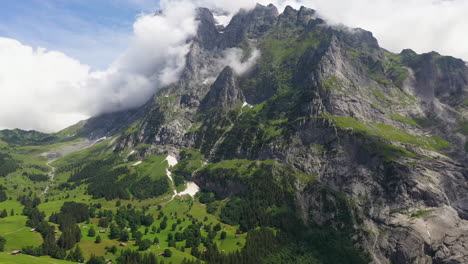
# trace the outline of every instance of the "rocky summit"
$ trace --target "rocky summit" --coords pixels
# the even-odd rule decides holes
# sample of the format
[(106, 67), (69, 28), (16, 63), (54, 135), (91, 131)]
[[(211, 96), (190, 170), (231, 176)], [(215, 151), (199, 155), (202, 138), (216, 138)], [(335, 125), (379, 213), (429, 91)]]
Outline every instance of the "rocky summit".
[[(200, 191), (194, 199), (204, 205), (223, 224), (237, 227), (237, 236), (247, 235), (246, 242), (232, 253), (213, 247), (203, 238), (205, 252), (186, 259), (184, 263), (271, 263), (468, 263), (468, 69), (465, 61), (433, 52), (420, 55), (408, 48), (397, 54), (381, 48), (371, 32), (328, 23), (313, 10), (303, 7), (298, 10), (288, 7), (280, 14), (274, 5), (258, 5), (253, 9), (238, 12), (227, 26), (218, 24), (211, 10), (203, 8), (197, 10), (198, 32), (190, 41), (190, 49), (179, 81), (157, 91), (146, 104), (136, 109), (96, 116), (78, 125), (75, 135), (93, 140), (105, 137), (113, 139), (87, 150), (92, 159), (74, 157), (80, 164), (62, 167), (56, 161), (58, 170), (76, 175), (67, 181), (78, 189), (81, 183), (87, 186), (83, 192), (95, 199), (144, 200), (171, 192), (170, 188), (143, 193), (133, 189), (131, 174), (113, 166), (117, 159), (144, 162), (152, 157), (169, 156), (179, 160), (171, 169), (173, 184), (194, 184)], [(113, 194), (98, 194), (109, 182), (128, 183)], [(119, 170), (120, 176), (94, 186), (94, 179), (109, 172)], [(223, 63), (228, 54), (238, 54), (239, 63)], [(98, 162), (100, 169), (92, 177), (84, 174)], [(3, 142), (10, 138), (4, 131)]]

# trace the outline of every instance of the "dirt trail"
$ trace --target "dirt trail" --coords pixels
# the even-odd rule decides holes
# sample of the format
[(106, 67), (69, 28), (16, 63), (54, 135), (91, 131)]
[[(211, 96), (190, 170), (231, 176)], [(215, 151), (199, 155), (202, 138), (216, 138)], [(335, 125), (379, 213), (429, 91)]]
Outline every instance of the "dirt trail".
[(12, 234), (20, 231), (26, 228), (27, 227), (22, 227), (24, 228), (21, 228), (17, 230), (10, 232), (2, 234), (3, 235), (5, 236), (6, 235)]

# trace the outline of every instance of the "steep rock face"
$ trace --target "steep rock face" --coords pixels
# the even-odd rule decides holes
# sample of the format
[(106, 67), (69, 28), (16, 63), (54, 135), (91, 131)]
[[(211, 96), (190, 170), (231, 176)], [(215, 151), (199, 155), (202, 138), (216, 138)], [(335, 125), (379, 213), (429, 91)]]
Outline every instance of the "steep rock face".
[(449, 57), (444, 57), (435, 52), (428, 53), (418, 57), (414, 52), (407, 50), (403, 52), (405, 63), (411, 67), (416, 72), (415, 76), (417, 82), (416, 86), (417, 90), (416, 91), (421, 98), (427, 101), (430, 101), (436, 98), (445, 103), (453, 104), (457, 102), (463, 94), (468, 91), (468, 73), (465, 64), (462, 60)]
[(271, 29), (276, 22), (276, 18), (279, 14), (277, 8), (272, 5), (268, 5), (267, 7), (257, 4), (255, 8), (250, 11), (242, 10), (234, 16), (228, 26), (223, 30), (223, 38), (219, 42), (218, 46), (223, 49), (233, 47), (237, 47), (247, 38), (255, 39), (261, 36), (270, 29)]
[(103, 114), (99, 116), (93, 117), (85, 121), (81, 128), (79, 129), (78, 136), (83, 136), (87, 137), (91, 139), (96, 139), (104, 137), (110, 137), (118, 133), (125, 131), (132, 123), (141, 118), (145, 116), (149, 110), (150, 103), (146, 103), (145, 105), (137, 109), (132, 109), (121, 112)]
[(200, 43), (200, 47), (201, 46), (209, 50), (213, 50), (216, 46), (216, 41), (212, 41), (218, 39), (220, 34), (217, 29), (215, 25), (215, 20), (210, 10), (205, 8), (200, 8), (198, 11), (198, 16), (199, 24), (198, 31), (196, 37), (196, 42)]
[(245, 100), (243, 94), (238, 85), (234, 71), (231, 67), (227, 66), (220, 74), (215, 82), (214, 82), (209, 91), (202, 101), (200, 107), (201, 110), (206, 110), (212, 108), (231, 108), (240, 102), (244, 102)]
[[(216, 28), (212, 14), (204, 8), (199, 11), (200, 28), (191, 46), (185, 69), (179, 82), (159, 91), (142, 111), (144, 115), (121, 135), (117, 143), (117, 150), (136, 147), (140, 144), (151, 144), (147, 153), (176, 153), (183, 148), (197, 148), (210, 163), (234, 159), (273, 160), (315, 177), (317, 182), (312, 183), (299, 178), (289, 183), (294, 186), (296, 208), (303, 222), (311, 226), (318, 224), (329, 226), (351, 234), (355, 242), (369, 252), (376, 263), (467, 263), (468, 212), (466, 154), (466, 132), (462, 131), (468, 115), (467, 98), (467, 68), (462, 61), (432, 53), (419, 55), (410, 51), (394, 54), (380, 48), (376, 39), (368, 31), (329, 26), (310, 9), (302, 8), (298, 11), (288, 7), (282, 15), (272, 6), (257, 6), (252, 11), (240, 11), (222, 33)], [(242, 48), (247, 55), (250, 42), (261, 51), (261, 57), (253, 68), (242, 76), (236, 76), (230, 67), (220, 66), (219, 61), (227, 48)], [(225, 179), (230, 184), (222, 186), (207, 174), (197, 180), (201, 188), (230, 194), (248, 189), (239, 179)], [(245, 100), (254, 106), (241, 105)], [(343, 215), (343, 203), (348, 205)]]

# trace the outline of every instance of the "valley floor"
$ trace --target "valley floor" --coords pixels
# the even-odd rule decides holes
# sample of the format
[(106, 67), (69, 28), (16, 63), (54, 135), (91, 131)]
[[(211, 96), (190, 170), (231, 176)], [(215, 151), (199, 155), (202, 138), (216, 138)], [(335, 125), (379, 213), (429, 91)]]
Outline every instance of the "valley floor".
[[(173, 255), (163, 259), (169, 263), (180, 263), (185, 259), (195, 259), (191, 254), (191, 247), (185, 248), (186, 240), (182, 239), (174, 242), (167, 238), (173, 236), (177, 233), (181, 233), (194, 222), (202, 223), (202, 226), (214, 226), (219, 225), (220, 229), (213, 238), (219, 250), (226, 253), (240, 250), (245, 244), (246, 234), (236, 234), (238, 227), (221, 223), (218, 213), (211, 214), (207, 213), (206, 205), (199, 202), (195, 196), (200, 189), (194, 182), (186, 182), (176, 187), (171, 175), (171, 168), (177, 164), (177, 160), (171, 156), (166, 157), (158, 156), (150, 157), (138, 162), (127, 160), (119, 166), (127, 166), (136, 173), (156, 179), (167, 176), (170, 180), (170, 187), (167, 193), (156, 197), (143, 199), (115, 199), (95, 198), (87, 193), (88, 185), (82, 184), (70, 189), (62, 189), (58, 186), (68, 185), (72, 172), (63, 168), (82, 162), (98, 152), (102, 153), (111, 139), (95, 144), (89, 141), (67, 143), (47, 146), (25, 147), (15, 150), (15, 156), (23, 161), (23, 168), (5, 177), (0, 179), (0, 184), (6, 187), (8, 200), (0, 203), (0, 212), (6, 210), (7, 216), (0, 219), (0, 236), (6, 239), (4, 252), (0, 253), (0, 263), (73, 263), (63, 260), (59, 260), (48, 257), (35, 257), (24, 254), (18, 255), (9, 254), (15, 250), (20, 250), (28, 246), (38, 246), (44, 243), (40, 233), (34, 231), (27, 223), (28, 217), (22, 214), (25, 207), (16, 199), (24, 195), (31, 197), (38, 196), (42, 201), (37, 208), (45, 214), (45, 219), (60, 211), (64, 204), (68, 202), (82, 203), (96, 208), (96, 215), (84, 222), (78, 223), (81, 234), (81, 240), (76, 244), (81, 248), (85, 259), (89, 259), (92, 255), (103, 256), (107, 259), (115, 262), (121, 251), (129, 249), (135, 250), (139, 249), (133, 237), (122, 247), (123, 242), (111, 237), (109, 226), (105, 227), (99, 223), (101, 219), (110, 212), (115, 215), (119, 208), (133, 208), (137, 210), (144, 210), (145, 215), (152, 215), (154, 222), (148, 226), (141, 226), (137, 229), (142, 235), (141, 240), (160, 241), (151, 244), (145, 252), (151, 252), (157, 255), (163, 255), (165, 249), (171, 249)], [(33, 182), (24, 176), (32, 171), (48, 175), (49, 180), (44, 182)], [(88, 235), (89, 229), (93, 229), (97, 232), (93, 236)], [(108, 251), (112, 246), (116, 246), (118, 250), (112, 253)], [(207, 230), (201, 229), (202, 236), (208, 236)], [(62, 234), (59, 230), (56, 235), (57, 239)], [(101, 239), (100, 243), (96, 243), (97, 235)], [(163, 220), (167, 227), (161, 228)], [(221, 238), (221, 232), (225, 232), (225, 237)], [(58, 228), (55, 223), (48, 223)], [(204, 250), (202, 245), (199, 250)]]

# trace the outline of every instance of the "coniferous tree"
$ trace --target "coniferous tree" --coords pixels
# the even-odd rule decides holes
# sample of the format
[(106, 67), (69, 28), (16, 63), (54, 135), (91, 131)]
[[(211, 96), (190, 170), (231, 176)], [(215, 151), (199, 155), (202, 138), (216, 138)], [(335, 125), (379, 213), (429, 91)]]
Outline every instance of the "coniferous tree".
[(142, 239), (143, 235), (140, 231), (134, 231), (132, 234), (133, 240), (134, 238), (136, 242), (137, 240), (137, 243)]
[(227, 234), (224, 230), (222, 233), (221, 231), (220, 239), (222, 240), (226, 239), (227, 235)]
[(129, 234), (127, 230), (122, 230), (120, 234), (120, 236), (119, 240), (123, 242), (127, 242), (129, 239)]
[(80, 262), (80, 263), (84, 262), (84, 260), (83, 253), (81, 249), (78, 245), (74, 248), (76, 249), (72, 249), (67, 257), (67, 260), (75, 262)]
[(167, 222), (165, 218), (162, 222), (161, 221), (160, 228), (161, 230), (165, 230), (167, 226)]
[(169, 241), (168, 242), (168, 246), (170, 247), (174, 247), (175, 249), (176, 245), (176, 241), (175, 240), (171, 240)]
[(104, 257), (100, 256), (99, 257), (94, 255), (95, 254), (91, 255), (90, 259), (85, 263), (88, 264), (106, 264), (106, 261)]
[(201, 254), (200, 253), (200, 249), (199, 251), (198, 247), (192, 247), (191, 251), (191, 255), (195, 257), (195, 258), (199, 258)]
[(84, 262), (84, 258), (83, 253), (80, 247), (77, 245), (75, 249), (75, 255), (74, 257), (75, 261), (80, 262)]
[(109, 238), (114, 239), (118, 239), (120, 236), (121, 231), (119, 227), (116, 225), (112, 223), (110, 227), (110, 231)]
[(4, 218), (8, 216), (8, 214), (5, 208), (0, 214), (0, 218)]
[(94, 237), (96, 235), (96, 231), (95, 231), (94, 227), (91, 227), (88, 232), (87, 236), (90, 237)]
[(169, 249), (165, 249), (164, 252), (164, 256), (167, 257), (171, 257), (172, 255), (172, 251)]
[(117, 248), (114, 244), (109, 250), (110, 253), (115, 254), (117, 253)]
[(55, 237), (53, 232), (52, 232), (45, 235), (43, 240), (44, 240), (42, 247), (43, 255), (51, 255), (57, 251), (58, 249), (57, 243), (56, 242)]
[(52, 258), (61, 259), (65, 259), (66, 255), (66, 253), (65, 249), (57, 247), (55, 251), (50, 254), (50, 255)]
[(138, 243), (139, 247), (139, 251), (143, 251), (149, 248), (151, 245), (152, 244), (150, 240), (148, 239), (144, 239), (142, 240)]
[(99, 244), (100, 242), (101, 244), (101, 237), (98, 235), (95, 240), (95, 243)]
[(107, 218), (105, 217), (103, 217), (99, 219), (98, 224), (99, 227), (106, 228), (109, 226), (109, 222)]
[(0, 252), (3, 252), (4, 250), (5, 245), (6, 243), (6, 239), (4, 237), (0, 236)]

